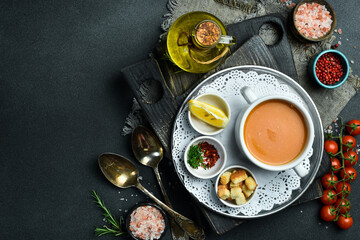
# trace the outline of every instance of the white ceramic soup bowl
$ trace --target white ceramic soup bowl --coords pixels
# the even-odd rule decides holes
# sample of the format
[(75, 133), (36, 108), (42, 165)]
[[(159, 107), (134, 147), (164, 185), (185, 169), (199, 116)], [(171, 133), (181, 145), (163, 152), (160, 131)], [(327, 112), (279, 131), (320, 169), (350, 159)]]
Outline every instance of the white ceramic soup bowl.
[[(253, 91), (248, 87), (244, 87), (241, 91), (241, 93), (249, 105), (242, 110), (238, 116), (236, 121), (235, 128), (235, 136), (237, 144), (242, 152), (246, 155), (249, 160), (259, 167), (267, 170), (274, 171), (281, 171), (289, 169), (294, 169), (300, 177), (306, 176), (308, 174), (308, 170), (301, 164), (304, 159), (311, 148), (313, 144), (314, 138), (314, 128), (312, 119), (308, 112), (302, 104), (297, 102), (293, 99), (280, 95), (272, 95), (259, 98), (255, 95)], [(305, 142), (305, 145), (300, 153), (291, 161), (285, 164), (279, 165), (273, 165), (267, 164), (259, 160), (252, 155), (248, 149), (245, 140), (244, 131), (245, 123), (249, 114), (255, 107), (264, 102), (270, 100), (278, 100), (276, 99), (286, 101), (290, 103), (297, 108), (297, 109), (303, 116), (307, 131), (307, 138)]]

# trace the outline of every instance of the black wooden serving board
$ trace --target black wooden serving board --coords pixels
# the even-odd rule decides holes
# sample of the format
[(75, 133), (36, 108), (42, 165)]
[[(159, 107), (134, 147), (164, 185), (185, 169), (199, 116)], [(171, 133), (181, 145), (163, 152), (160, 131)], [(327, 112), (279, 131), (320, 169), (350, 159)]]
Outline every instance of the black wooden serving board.
[[(170, 62), (161, 60), (158, 53), (161, 52), (161, 48), (157, 48), (155, 56), (139, 63), (122, 69), (123, 76), (126, 80), (134, 93), (137, 100), (142, 108), (144, 114), (155, 132), (164, 146), (166, 157), (171, 158), (171, 137), (174, 121), (179, 108), (190, 91), (198, 83), (204, 79), (205, 75), (199, 74), (193, 74), (185, 72), (178, 72), (179, 69)], [(237, 41), (236, 45), (230, 47), (233, 54), (226, 59), (226, 61), (216, 69), (206, 74), (206, 76), (220, 69), (233, 66), (242, 65), (258, 65), (270, 67), (279, 70), (297, 81), (297, 75), (290, 46), (286, 34), (286, 26), (283, 19), (280, 15), (270, 15), (245, 21), (227, 26), (228, 34), (236, 37)], [(205, 208), (201, 209), (212, 227), (218, 234), (222, 234), (240, 224), (243, 220), (223, 216)], [(276, 26), (280, 34), (278, 42), (271, 46), (266, 46), (258, 35), (260, 27), (266, 23), (270, 23)], [(322, 193), (319, 181), (315, 181), (297, 202), (299, 203), (318, 198)]]

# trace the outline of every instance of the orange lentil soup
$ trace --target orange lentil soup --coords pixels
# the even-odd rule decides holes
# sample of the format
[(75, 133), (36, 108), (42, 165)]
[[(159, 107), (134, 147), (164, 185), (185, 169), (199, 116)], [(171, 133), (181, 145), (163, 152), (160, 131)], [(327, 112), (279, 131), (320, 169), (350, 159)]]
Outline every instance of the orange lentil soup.
[(290, 162), (296, 158), (302, 151), (306, 143), (307, 137), (307, 129), (304, 117), (298, 109), (290, 103), (285, 100), (269, 100), (259, 104), (249, 114), (246, 120), (244, 128), (244, 135), (245, 143), (249, 151), (255, 158), (264, 163), (270, 165), (282, 165)]

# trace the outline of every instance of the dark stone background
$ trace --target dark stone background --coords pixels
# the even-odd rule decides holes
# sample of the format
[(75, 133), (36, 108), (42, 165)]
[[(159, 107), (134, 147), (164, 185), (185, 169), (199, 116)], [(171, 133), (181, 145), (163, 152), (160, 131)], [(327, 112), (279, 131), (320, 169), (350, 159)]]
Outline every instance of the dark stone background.
[[(120, 74), (121, 68), (147, 58), (161, 33), (160, 25), (164, 19), (163, 14), (167, 13), (166, 0), (141, 1), (137, 0), (110, 1), (53, 1), (11, 1), (5, 0), (0, 3), (0, 203), (1, 239), (95, 239), (93, 232), (95, 225), (99, 226), (103, 224), (101, 212), (92, 201), (90, 191), (95, 189), (116, 217), (126, 216), (126, 211), (136, 203), (148, 200), (138, 189), (120, 190), (111, 185), (102, 175), (97, 166), (97, 156), (103, 152), (116, 152), (133, 159), (129, 136), (121, 136), (122, 127), (131, 106), (133, 95)], [(360, 189), (359, 180), (352, 184), (352, 213), (355, 222), (354, 227), (347, 231), (340, 231), (334, 223), (325, 223), (319, 219), (320, 202), (313, 201), (286, 209), (268, 217), (249, 221), (223, 235), (220, 239), (299, 239), (340, 238), (356, 239), (360, 234), (359, 222), (360, 216)], [(331, 0), (337, 15), (338, 27), (343, 29), (342, 44), (338, 49), (356, 63), (350, 65), (356, 74), (360, 74), (360, 47), (359, 40), (360, 32), (356, 0), (346, 1)], [(170, 196), (176, 210), (204, 225), (208, 239), (219, 239), (193, 204), (189, 195), (179, 183), (172, 165), (165, 159), (160, 168)], [(138, 165), (143, 177), (142, 183), (157, 196), (161, 196), (151, 169)], [(359, 105), (360, 97), (358, 93), (340, 114), (346, 120), (360, 117)], [(165, 240), (171, 238), (168, 230)], [(359, 44), (357, 50), (352, 47)]]

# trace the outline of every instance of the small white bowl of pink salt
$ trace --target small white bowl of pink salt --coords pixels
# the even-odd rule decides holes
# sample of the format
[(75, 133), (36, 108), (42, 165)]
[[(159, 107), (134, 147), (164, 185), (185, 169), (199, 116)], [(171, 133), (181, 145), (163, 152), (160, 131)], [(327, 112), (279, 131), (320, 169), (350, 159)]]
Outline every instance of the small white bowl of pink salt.
[(153, 203), (147, 203), (140, 203), (134, 206), (129, 212), (126, 221), (126, 227), (129, 234), (132, 238), (136, 240), (155, 239), (161, 239), (164, 235), (166, 231), (168, 225), (168, 221), (165, 213), (160, 207)]
[(312, 42), (322, 41), (332, 35), (335, 29), (336, 23), (335, 13), (333, 9), (330, 4), (323, 0), (302, 0), (295, 8), (292, 16), (293, 24), (292, 29), (295, 35), (302, 40), (306, 40)]

